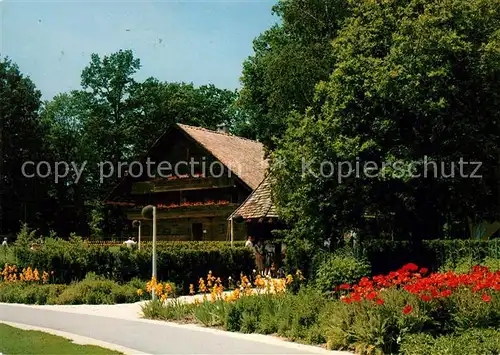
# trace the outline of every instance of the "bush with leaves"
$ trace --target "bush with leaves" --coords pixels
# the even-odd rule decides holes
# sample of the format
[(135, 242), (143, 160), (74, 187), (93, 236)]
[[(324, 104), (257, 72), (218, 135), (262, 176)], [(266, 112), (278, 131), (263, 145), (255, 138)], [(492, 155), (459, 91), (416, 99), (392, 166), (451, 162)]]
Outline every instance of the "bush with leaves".
[(315, 274), (315, 285), (323, 292), (327, 293), (333, 291), (336, 285), (345, 284), (350, 284), (358, 282), (363, 277), (370, 275), (370, 265), (365, 261), (350, 255), (333, 254), (335, 255), (327, 255), (319, 265)]
[[(16, 248), (16, 254), (20, 268), (30, 266), (45, 270), (53, 270), (56, 283), (68, 283), (85, 279), (86, 274), (91, 272), (119, 282), (126, 282), (136, 277), (143, 279), (149, 279), (151, 275), (151, 246), (146, 246), (140, 250), (132, 249), (122, 246), (116, 251), (107, 246), (89, 245), (80, 238), (74, 236), (68, 241), (56, 238), (46, 238), (44, 243), (32, 249), (29, 242), (24, 242), (30, 235), (25, 233), (20, 243)], [(210, 243), (172, 242), (161, 244), (157, 251), (158, 279), (169, 280), (180, 286), (180, 291), (187, 293), (190, 283), (196, 283), (199, 275), (205, 274), (210, 270), (226, 279), (230, 276), (234, 278), (238, 277), (240, 273), (250, 274), (255, 267), (254, 255), (249, 248), (241, 246), (231, 247), (229, 243)]]
[(500, 331), (497, 329), (469, 329), (462, 333), (458, 334), (445, 335), (435, 338), (428, 334), (422, 333), (409, 335), (403, 341), (400, 348), (400, 355), (440, 355), (444, 354), (463, 355), (479, 354), (486, 355), (496, 355), (500, 354)]
[(104, 304), (127, 303), (136, 302), (150, 297), (147, 293), (141, 294), (137, 293), (138, 285), (142, 285), (141, 280), (133, 280), (125, 284), (121, 284), (97, 275), (90, 273), (82, 281), (73, 283), (68, 285), (64, 284), (42, 284), (19, 281), (11, 282), (0, 282), (0, 302), (13, 303), (38, 304)]

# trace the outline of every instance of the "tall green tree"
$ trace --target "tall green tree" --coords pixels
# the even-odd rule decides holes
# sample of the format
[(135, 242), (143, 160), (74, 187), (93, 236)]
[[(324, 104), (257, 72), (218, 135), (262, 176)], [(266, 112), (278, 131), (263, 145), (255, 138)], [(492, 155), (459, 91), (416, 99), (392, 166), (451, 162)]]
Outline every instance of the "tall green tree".
[(319, 81), (327, 79), (333, 68), (334, 59), (331, 53), (331, 42), (336, 36), (350, 10), (346, 0), (280, 0), (273, 10), (280, 20), (280, 24), (274, 26), (255, 39), (253, 44), (254, 54), (243, 63), (242, 88), (238, 105), (247, 111), (247, 117), (239, 126), (239, 130), (252, 138), (256, 138), (262, 141), (270, 148), (274, 147), (273, 138), (281, 138), (287, 126), (287, 118), (291, 111), (303, 112), (313, 103), (314, 87)]
[(119, 162), (126, 162), (134, 156), (134, 137), (133, 133), (136, 122), (136, 118), (131, 102), (131, 95), (138, 84), (134, 78), (134, 74), (140, 69), (140, 60), (135, 58), (131, 50), (122, 50), (102, 57), (92, 53), (89, 65), (82, 70), (81, 81), (82, 90), (72, 92), (77, 107), (83, 110), (82, 117), (83, 121), (84, 141), (85, 146), (89, 148), (89, 165), (86, 176), (86, 181), (96, 187), (93, 193), (93, 198), (98, 198), (114, 183), (116, 178), (101, 182), (99, 178), (99, 170), (96, 165), (100, 162), (110, 161), (116, 168)]
[[(338, 236), (349, 228), (366, 228), (368, 215), (388, 219), (397, 237), (420, 239), (441, 236), (444, 222), (465, 220), (469, 217), (476, 220), (499, 219), (500, 94), (500, 2), (485, 0), (432, 0), (378, 1), (358, 0), (352, 2), (353, 13), (334, 41), (331, 53), (335, 64), (327, 81), (317, 85), (314, 102), (304, 115), (297, 114), (289, 117), (290, 125), (274, 156), (275, 193), (281, 214), (302, 233), (318, 243), (325, 237)], [(361, 165), (361, 173), (338, 179), (339, 162)], [(476, 166), (465, 166), (461, 177), (459, 161), (481, 162), (480, 178), (469, 178)], [(319, 174), (321, 162), (334, 162), (335, 172), (329, 177), (329, 165), (323, 165), (324, 175)], [(427, 177), (411, 177), (425, 172), (424, 157), (439, 164), (427, 166)], [(378, 170), (365, 172), (366, 162), (376, 162)], [(396, 167), (382, 169), (382, 163), (397, 163)], [(313, 174), (303, 165), (303, 159), (310, 163)], [(450, 174), (452, 163), (456, 165), (452, 176), (444, 178)], [(344, 163), (343, 175), (348, 172)]]
[[(40, 180), (24, 176), (21, 169), (24, 163), (28, 161), (36, 161), (40, 158), (43, 147), (42, 139), (44, 132), (38, 116), (41, 103), (40, 99), (41, 95), (33, 83), (27, 76), (23, 75), (17, 66), (7, 58), (0, 58), (0, 234), (11, 233), (18, 230), (20, 220), (37, 225), (40, 220), (40, 214), (46, 190)], [(26, 173), (33, 174), (33, 167), (32, 167)]]
[(133, 130), (135, 153), (145, 152), (158, 136), (172, 124), (181, 123), (212, 129), (216, 129), (219, 124), (226, 124), (231, 128), (234, 124), (233, 119), (234, 106), (237, 96), (235, 91), (217, 88), (213, 85), (204, 85), (196, 88), (193, 84), (162, 82), (154, 78), (149, 78), (143, 82), (136, 85), (130, 99), (134, 112), (136, 123)]
[(78, 177), (84, 162), (89, 160), (92, 156), (90, 149), (86, 144), (86, 134), (84, 130), (85, 112), (78, 99), (71, 93), (64, 93), (55, 96), (51, 101), (45, 102), (41, 114), (42, 121), (46, 134), (44, 160), (49, 161), (52, 167), (65, 162), (68, 166), (61, 166), (61, 170), (67, 168), (68, 172), (66, 176), (58, 176), (56, 181), (55, 171), (53, 171), (47, 190), (51, 198), (46, 204), (51, 214), (45, 217), (47, 227), (63, 236), (74, 232), (80, 235), (86, 234), (87, 228), (85, 208), (85, 201), (92, 196), (88, 191), (93, 191), (92, 182), (85, 180), (85, 171)]

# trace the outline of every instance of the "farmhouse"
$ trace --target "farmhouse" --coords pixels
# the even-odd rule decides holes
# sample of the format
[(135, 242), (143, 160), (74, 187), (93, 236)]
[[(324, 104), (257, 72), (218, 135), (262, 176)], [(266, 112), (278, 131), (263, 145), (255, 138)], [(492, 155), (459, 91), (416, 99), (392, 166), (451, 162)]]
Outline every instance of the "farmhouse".
[[(263, 183), (267, 168), (263, 145), (259, 142), (231, 135), (223, 130), (214, 131), (198, 127), (176, 124), (164, 133), (152, 146), (146, 156), (142, 159), (142, 163), (149, 162), (160, 169), (156, 169), (154, 174), (143, 168), (141, 174), (125, 176), (108, 196), (106, 203), (122, 206), (129, 220), (141, 220), (143, 239), (151, 238), (151, 221), (142, 219), (141, 212), (142, 207), (149, 204), (157, 205), (157, 234), (159, 240), (229, 240), (232, 234), (234, 240), (244, 240), (248, 234), (247, 226), (272, 221), (261, 217), (275, 216), (274, 208), (269, 206), (270, 198), (262, 204), (262, 192), (267, 190), (268, 182)], [(236, 214), (237, 219), (236, 223), (230, 216), (240, 207), (242, 212)], [(259, 186), (258, 193), (252, 198), (252, 194)], [(262, 216), (257, 212), (260, 207)]]

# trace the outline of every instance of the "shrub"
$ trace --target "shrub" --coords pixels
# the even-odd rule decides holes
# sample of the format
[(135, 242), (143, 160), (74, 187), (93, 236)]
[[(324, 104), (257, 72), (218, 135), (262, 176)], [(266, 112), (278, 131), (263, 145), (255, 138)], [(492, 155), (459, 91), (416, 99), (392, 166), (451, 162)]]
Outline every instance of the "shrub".
[[(47, 238), (43, 244), (36, 250), (29, 249), (25, 243), (16, 248), (17, 257), (20, 263), (19, 267), (31, 266), (38, 269), (54, 271), (54, 282), (61, 283), (67, 283), (83, 280), (86, 274), (90, 272), (120, 282), (126, 282), (135, 277), (146, 279), (151, 278), (151, 248), (146, 246), (140, 250), (121, 247), (117, 250), (113, 250), (105, 246), (88, 245), (79, 238), (74, 237), (69, 241), (53, 238)], [(231, 275), (234, 279), (241, 273), (250, 274), (255, 265), (253, 253), (247, 248), (241, 246), (231, 247), (228, 243), (214, 242), (163, 242), (157, 251), (158, 279), (170, 280), (180, 287), (180, 291), (187, 293), (190, 283), (195, 283), (200, 275), (206, 274), (210, 270), (226, 280)]]
[[(454, 331), (465, 330), (472, 328), (484, 328), (497, 326), (500, 322), (500, 296), (499, 292), (484, 292), (478, 293), (466, 288), (458, 290), (451, 296), (446, 305), (449, 310), (450, 316), (449, 323), (446, 328)], [(481, 296), (482, 294), (488, 297), (487, 303)]]
[(356, 259), (355, 257), (347, 255), (328, 255), (319, 265), (316, 271), (315, 278), (315, 285), (323, 292), (332, 292), (336, 286), (343, 284), (350, 284), (355, 283), (361, 279), (361, 278), (370, 274), (370, 267), (368, 263), (362, 260)]
[(470, 329), (461, 334), (440, 336), (441, 337), (435, 338), (428, 334), (413, 334), (406, 337), (401, 344), (400, 351), (401, 355), (440, 355), (444, 354), (463, 355), (477, 354), (488, 355), (495, 355), (500, 354), (500, 331), (492, 329)]
[(1, 247), (0, 245), (0, 267), (1, 267), (6, 264), (17, 264), (17, 260), (14, 254), (14, 247)]
[(56, 304), (103, 304), (126, 303), (139, 301), (141, 297), (137, 294), (137, 290), (131, 284), (120, 285), (115, 282), (96, 275), (90, 272), (83, 281), (69, 285), (56, 300)]
[(173, 320), (190, 320), (193, 316), (193, 312), (195, 305), (182, 302), (178, 299), (168, 300), (166, 303), (161, 303), (159, 300), (147, 302), (146, 304), (142, 306), (142, 311), (145, 317), (150, 319)]
[(327, 303), (325, 299), (313, 288), (302, 288), (296, 296), (289, 295), (289, 301), (284, 303), (281, 307), (277, 307), (279, 311), (275, 313), (280, 321), (278, 332), (279, 334), (292, 340), (301, 341), (305, 341), (309, 343), (323, 343), (325, 339), (319, 328), (319, 317)]
[[(380, 354), (395, 353), (397, 349), (397, 339), (407, 333), (417, 332), (432, 324), (432, 320), (428, 313), (428, 309), (424, 307), (419, 307), (417, 297), (401, 290), (389, 289), (384, 292), (384, 304), (378, 306), (372, 302), (362, 301), (358, 303), (332, 302), (321, 318), (321, 324), (329, 349), (345, 349), (354, 351), (358, 353), (373, 353)], [(412, 305), (412, 314), (405, 315), (402, 311), (406, 305)]]
[(219, 300), (213, 303), (209, 302), (203, 302), (196, 307), (194, 307), (194, 315), (197, 320), (205, 326), (222, 326), (225, 324), (227, 316), (227, 312), (230, 305), (223, 301)]
[[(225, 326), (226, 330), (247, 333), (277, 334), (290, 339), (315, 343), (321, 343), (324, 339), (318, 326), (319, 316), (328, 301), (323, 298), (315, 289), (309, 288), (302, 288), (297, 295), (291, 293), (279, 294), (268, 294), (257, 296), (251, 296), (243, 297), (231, 303), (227, 304), (225, 311), (226, 317)], [(211, 303), (205, 302), (204, 307), (211, 307)]]
[[(240, 298), (230, 305), (227, 311), (225, 324), (227, 330), (240, 332), (241, 331), (250, 333), (256, 330), (251, 330), (254, 318), (257, 322), (260, 315), (263, 302), (270, 298), (265, 295), (261, 296), (254, 295)], [(208, 305), (210, 303), (206, 302), (204, 303)], [(244, 318), (246, 323), (244, 325)]]
[(0, 282), (0, 302), (12, 303), (41, 304), (51, 303), (59, 294), (65, 286), (57, 285), (47, 285), (31, 284), (19, 282)]

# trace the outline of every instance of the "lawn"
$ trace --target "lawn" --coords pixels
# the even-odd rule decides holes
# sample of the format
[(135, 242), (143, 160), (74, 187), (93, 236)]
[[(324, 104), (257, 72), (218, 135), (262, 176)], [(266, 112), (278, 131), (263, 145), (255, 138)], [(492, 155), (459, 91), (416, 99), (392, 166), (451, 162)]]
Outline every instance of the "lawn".
[(122, 354), (122, 353), (106, 349), (101, 347), (88, 345), (81, 345), (73, 344), (70, 340), (57, 336), (38, 331), (20, 329), (3, 324), (0, 324), (0, 354), (4, 354), (8, 355), (15, 354), (51, 354), (87, 354), (91, 355), (112, 354)]

